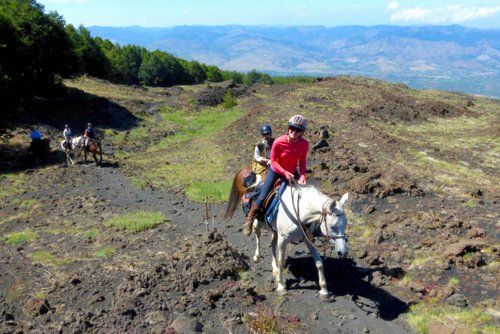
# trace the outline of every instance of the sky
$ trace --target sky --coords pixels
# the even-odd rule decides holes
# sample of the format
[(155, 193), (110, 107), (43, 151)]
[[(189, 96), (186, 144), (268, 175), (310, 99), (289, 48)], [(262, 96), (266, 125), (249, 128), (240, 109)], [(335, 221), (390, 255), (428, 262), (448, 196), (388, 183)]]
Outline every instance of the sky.
[(63, 16), (67, 23), (88, 26), (127, 26), (162, 27), (181, 25), (225, 25), (229, 24), (248, 25), (278, 25), (282, 26), (299, 25), (322, 25), (327, 26), (392, 24), (390, 25), (458, 24), (469, 27), (482, 28), (500, 28), (500, 0), (455, 1), (451, 0), (413, 0), (401, 1), (391, 0), (387, 1), (379, 0), (267, 0), (240, 1), (236, 0), (97, 0), (39, 0), (45, 7), (46, 11), (56, 11)]

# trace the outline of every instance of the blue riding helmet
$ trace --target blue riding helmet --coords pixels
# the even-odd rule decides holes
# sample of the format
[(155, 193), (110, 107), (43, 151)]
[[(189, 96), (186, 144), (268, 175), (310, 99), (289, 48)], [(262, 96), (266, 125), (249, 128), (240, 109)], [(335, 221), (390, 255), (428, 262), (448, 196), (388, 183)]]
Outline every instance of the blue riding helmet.
[(261, 127), (261, 134), (264, 135), (268, 134), (272, 134), (272, 130), (271, 126), (270, 126), (266, 124)]

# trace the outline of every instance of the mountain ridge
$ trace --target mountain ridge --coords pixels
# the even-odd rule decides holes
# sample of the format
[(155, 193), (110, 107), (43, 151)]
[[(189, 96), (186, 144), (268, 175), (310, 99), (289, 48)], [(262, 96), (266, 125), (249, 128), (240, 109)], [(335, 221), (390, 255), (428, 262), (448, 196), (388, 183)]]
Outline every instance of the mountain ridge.
[(195, 60), (215, 65), (223, 69), (246, 72), (255, 69), (274, 75), (314, 75), (318, 76), (344, 74), (364, 75), (392, 81), (402, 82), (417, 88), (433, 88), (499, 97), (500, 85), (500, 29), (485, 29), (469, 28), (458, 25), (442, 26), (342, 26), (336, 27), (314, 26), (250, 26), (234, 25), (222, 26), (186, 25), (162, 28), (130, 27), (112, 27), (92, 26), (88, 28), (93, 36), (99, 36), (120, 44), (136, 44), (151, 49), (158, 49), (182, 58)]

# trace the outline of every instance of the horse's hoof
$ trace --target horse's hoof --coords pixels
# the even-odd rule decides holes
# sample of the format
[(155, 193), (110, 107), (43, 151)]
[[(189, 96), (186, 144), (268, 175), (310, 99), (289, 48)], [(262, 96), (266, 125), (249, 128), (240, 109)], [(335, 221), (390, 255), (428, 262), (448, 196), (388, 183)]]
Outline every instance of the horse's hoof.
[(260, 261), (260, 257), (254, 256), (253, 259), (254, 262), (257, 263)]
[(320, 294), (320, 299), (321, 301), (330, 303), (335, 301), (335, 297), (333, 295), (327, 294)]
[(285, 289), (277, 289), (277, 294), (280, 296), (284, 296), (288, 294), (288, 291)]

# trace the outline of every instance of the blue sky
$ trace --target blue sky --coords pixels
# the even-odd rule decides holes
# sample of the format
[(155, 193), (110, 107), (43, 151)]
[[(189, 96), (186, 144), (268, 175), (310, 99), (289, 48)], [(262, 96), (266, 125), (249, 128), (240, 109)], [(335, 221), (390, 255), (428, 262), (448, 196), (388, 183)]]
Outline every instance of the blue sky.
[(458, 24), (471, 27), (486, 28), (500, 28), (500, 0), (453, 1), (443, 0), (398, 1), (354, 0), (255, 0), (251, 1), (223, 0), (141, 0), (43, 0), (39, 3), (44, 5), (47, 11), (55, 10), (65, 17), (66, 22), (77, 25), (81, 24), (86, 25), (127, 26), (136, 25), (148, 27), (159, 27), (196, 24), (209, 25), (237, 24), (244, 25), (323, 25), (327, 26), (392, 24), (397, 25), (426, 24)]

